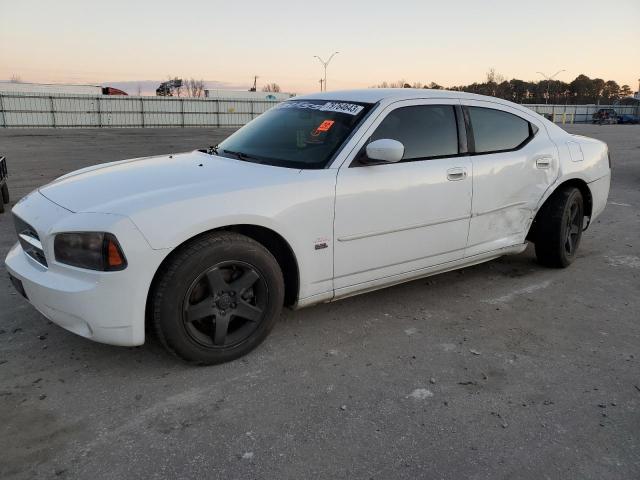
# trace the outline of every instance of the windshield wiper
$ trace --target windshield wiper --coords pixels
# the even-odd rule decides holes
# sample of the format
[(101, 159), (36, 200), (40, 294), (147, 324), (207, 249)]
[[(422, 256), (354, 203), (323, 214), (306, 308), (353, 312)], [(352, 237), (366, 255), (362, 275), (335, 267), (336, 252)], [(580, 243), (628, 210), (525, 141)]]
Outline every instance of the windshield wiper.
[(256, 163), (262, 163), (261, 159), (252, 155), (243, 152), (224, 149), (223, 148), (223, 152), (234, 156), (239, 160), (248, 161)]

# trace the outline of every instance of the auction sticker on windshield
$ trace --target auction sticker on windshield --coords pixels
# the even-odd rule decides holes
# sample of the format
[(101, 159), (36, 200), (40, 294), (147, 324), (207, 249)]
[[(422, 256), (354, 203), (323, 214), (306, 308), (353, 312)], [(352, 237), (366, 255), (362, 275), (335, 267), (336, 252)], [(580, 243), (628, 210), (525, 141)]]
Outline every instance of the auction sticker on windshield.
[(352, 115), (357, 115), (362, 111), (364, 107), (360, 105), (350, 103), (340, 102), (328, 102), (322, 105), (321, 111), (331, 111), (341, 113), (346, 113)]
[(364, 108), (363, 106), (351, 103), (343, 102), (327, 102), (323, 104), (298, 101), (281, 102), (276, 108), (288, 108), (309, 109), (323, 111), (329, 111), (339, 113), (343, 113), (351, 115), (358, 115)]
[(324, 120), (316, 129), (317, 132), (325, 132), (329, 130), (333, 125), (335, 122), (332, 120)]

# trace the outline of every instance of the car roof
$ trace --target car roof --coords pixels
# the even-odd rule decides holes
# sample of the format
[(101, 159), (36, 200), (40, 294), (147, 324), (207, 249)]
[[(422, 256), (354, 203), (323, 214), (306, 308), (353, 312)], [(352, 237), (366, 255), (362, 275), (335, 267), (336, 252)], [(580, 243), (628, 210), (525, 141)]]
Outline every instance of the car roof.
[(314, 93), (290, 98), (286, 101), (305, 100), (319, 100), (369, 103), (374, 104), (379, 102), (389, 104), (397, 101), (417, 99), (443, 99), (474, 100), (484, 102), (490, 102), (517, 110), (529, 117), (534, 117), (540, 122), (545, 125), (548, 131), (553, 131), (557, 134), (565, 134), (564, 130), (527, 107), (510, 101), (494, 97), (464, 92), (440, 89), (392, 88), (367, 88), (369, 89), (342, 90)]
[(498, 98), (480, 95), (464, 92), (440, 89), (436, 90), (432, 89), (402, 88), (367, 88), (369, 89), (347, 90), (343, 90), (313, 93), (301, 96), (292, 97), (290, 100), (326, 100), (347, 101), (369, 103), (375, 103), (385, 100), (391, 100), (395, 101), (400, 100), (450, 98), (476, 100), (489, 100), (499, 103), (511, 103)]

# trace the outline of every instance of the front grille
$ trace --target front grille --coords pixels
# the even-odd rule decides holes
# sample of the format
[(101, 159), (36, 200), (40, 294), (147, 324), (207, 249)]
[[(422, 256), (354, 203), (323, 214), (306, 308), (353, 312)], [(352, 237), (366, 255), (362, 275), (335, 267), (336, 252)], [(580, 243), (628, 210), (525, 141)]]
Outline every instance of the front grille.
[(48, 267), (47, 261), (43, 251), (40, 239), (35, 229), (23, 220), (14, 214), (13, 217), (17, 235), (20, 243), (25, 253), (43, 266)]

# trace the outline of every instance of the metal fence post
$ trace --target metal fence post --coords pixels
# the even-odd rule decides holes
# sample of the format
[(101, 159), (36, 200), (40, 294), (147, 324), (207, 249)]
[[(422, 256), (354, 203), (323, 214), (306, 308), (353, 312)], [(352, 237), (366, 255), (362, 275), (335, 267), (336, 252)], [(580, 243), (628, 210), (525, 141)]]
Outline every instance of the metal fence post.
[(145, 128), (145, 115), (144, 104), (144, 100), (141, 96), (139, 99), (140, 100), (140, 104), (141, 122), (141, 127), (144, 128)]
[(216, 113), (216, 127), (220, 128), (220, 104), (219, 99), (215, 99)]
[(54, 101), (52, 96), (49, 96), (50, 104), (50, 110), (52, 121), (52, 127), (56, 129), (55, 110), (54, 105)]
[(185, 126), (185, 120), (184, 103), (184, 99), (179, 99), (181, 107), (181, 127), (184, 128)]
[(2, 115), (2, 127), (7, 128), (6, 115), (5, 115), (3, 99), (3, 96), (0, 92), (0, 112)]
[(98, 118), (98, 127), (102, 127), (103, 125), (102, 120), (102, 116), (101, 101), (100, 97), (96, 97), (96, 106)]

